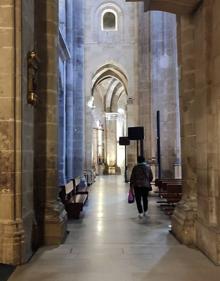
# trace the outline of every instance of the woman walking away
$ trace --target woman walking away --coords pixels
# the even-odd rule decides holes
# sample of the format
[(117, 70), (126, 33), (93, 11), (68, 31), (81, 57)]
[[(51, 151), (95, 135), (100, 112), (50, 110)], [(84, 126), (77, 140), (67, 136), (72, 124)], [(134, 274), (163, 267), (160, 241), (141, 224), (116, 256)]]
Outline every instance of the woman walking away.
[(150, 184), (153, 179), (153, 175), (150, 166), (147, 165), (143, 156), (138, 156), (137, 160), (138, 164), (133, 167), (132, 173), (130, 179), (130, 188), (135, 191), (134, 192), (138, 211), (138, 217), (141, 218), (146, 215), (146, 213), (148, 209), (148, 194), (151, 189), (151, 184)]

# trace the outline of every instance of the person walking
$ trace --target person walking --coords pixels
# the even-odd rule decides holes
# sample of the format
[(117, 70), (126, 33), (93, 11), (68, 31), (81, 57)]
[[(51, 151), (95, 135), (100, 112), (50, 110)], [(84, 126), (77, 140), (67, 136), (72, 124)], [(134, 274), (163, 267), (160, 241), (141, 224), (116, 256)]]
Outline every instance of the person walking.
[(138, 156), (137, 160), (138, 164), (133, 167), (130, 179), (130, 187), (134, 192), (135, 197), (138, 211), (138, 215), (140, 219), (141, 218), (146, 215), (146, 213), (148, 209), (148, 194), (152, 189), (150, 184), (153, 179), (153, 175), (150, 166), (146, 164), (145, 159), (143, 156)]

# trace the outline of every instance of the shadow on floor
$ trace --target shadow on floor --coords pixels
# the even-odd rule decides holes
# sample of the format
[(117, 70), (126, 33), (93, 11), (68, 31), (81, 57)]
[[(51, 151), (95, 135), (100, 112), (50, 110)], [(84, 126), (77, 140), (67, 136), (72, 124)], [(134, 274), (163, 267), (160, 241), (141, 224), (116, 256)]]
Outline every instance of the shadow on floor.
[(16, 267), (11, 265), (0, 264), (0, 280), (3, 281), (7, 281), (9, 278), (11, 274), (12, 274)]

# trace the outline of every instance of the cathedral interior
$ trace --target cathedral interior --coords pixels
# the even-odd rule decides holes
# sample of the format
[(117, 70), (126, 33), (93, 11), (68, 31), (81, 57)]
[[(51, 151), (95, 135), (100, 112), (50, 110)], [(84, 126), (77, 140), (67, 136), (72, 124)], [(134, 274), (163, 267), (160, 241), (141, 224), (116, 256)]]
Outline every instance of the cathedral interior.
[[(220, 189), (220, 113), (218, 106), (220, 98), (220, 0), (212, 0), (22, 0), (0, 0), (0, 280), (7, 281), (1, 275), (5, 267), (12, 267), (14, 271), (9, 281), (62, 280), (79, 280), (119, 280), (169, 280), (188, 281), (219, 280), (220, 272)], [(154, 177), (153, 190), (149, 197), (149, 218), (144, 222), (137, 221), (135, 207), (127, 204), (130, 174), (140, 152), (151, 166)], [(164, 214), (157, 205), (158, 193), (157, 179), (176, 180), (181, 187), (181, 196), (171, 214)], [(80, 202), (74, 210), (65, 206), (69, 194), (83, 184), (88, 187), (88, 191), (78, 192)], [(129, 137), (129, 128), (142, 127), (144, 136), (140, 143)], [(44, 263), (57, 268), (48, 273)], [(127, 145), (120, 145), (120, 137), (128, 139)]]

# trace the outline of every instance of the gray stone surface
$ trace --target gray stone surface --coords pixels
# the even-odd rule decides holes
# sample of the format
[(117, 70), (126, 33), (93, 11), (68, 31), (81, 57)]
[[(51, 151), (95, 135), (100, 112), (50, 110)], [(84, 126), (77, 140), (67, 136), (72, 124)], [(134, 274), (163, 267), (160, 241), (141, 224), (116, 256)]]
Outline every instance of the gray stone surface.
[(137, 281), (145, 280), (154, 281), (204, 281), (208, 280), (219, 281), (220, 268), (213, 265), (211, 261), (199, 251), (192, 249), (180, 244), (169, 232), (169, 228), (170, 220), (160, 210), (156, 205), (156, 197), (150, 197), (149, 213), (146, 219), (141, 220), (137, 218), (137, 214), (136, 205), (127, 205), (127, 197), (128, 185), (123, 182), (123, 176), (106, 176), (104, 177), (98, 177), (96, 183), (92, 185), (89, 200), (80, 219), (74, 221), (70, 221), (68, 228), (70, 232), (65, 243), (58, 247), (46, 247), (39, 250), (29, 264), (17, 268), (9, 281), (36, 281), (40, 279), (43, 281), (64, 281), (68, 280), (87, 281), (106, 281), (110, 280)]
[(176, 33), (176, 16), (168, 13), (156, 12), (151, 12), (149, 16), (149, 35), (150, 39), (149, 44), (150, 51), (149, 52), (150, 66), (149, 64), (151, 86), (150, 90), (151, 100), (151, 106), (152, 118), (151, 123), (152, 129), (150, 133), (152, 144), (152, 148), (151, 157), (156, 157), (157, 153), (157, 145), (156, 141), (157, 135), (156, 121), (157, 111), (160, 111), (160, 132), (161, 154), (161, 165), (162, 177), (174, 177), (174, 163), (181, 164), (180, 141), (180, 125), (179, 102), (179, 88), (178, 73), (177, 56)]
[[(137, 69), (138, 65), (137, 54), (137, 8), (138, 4), (125, 3), (125, 1), (121, 0), (113, 2), (98, 0), (93, 1), (87, 0), (84, 7), (85, 51), (85, 56), (84, 81), (86, 105), (86, 117), (85, 144), (86, 150), (85, 159), (87, 168), (92, 168), (92, 133), (91, 131), (96, 120), (104, 118), (101, 115), (91, 123), (91, 117), (93, 118), (91, 111), (87, 106), (87, 103), (93, 93), (92, 92), (92, 80), (96, 72), (102, 67), (106, 65), (111, 65), (119, 69), (127, 77), (127, 92), (128, 96), (133, 98), (133, 105), (127, 107), (127, 126), (133, 126), (139, 124), (137, 107), (138, 103), (137, 82)], [(116, 12), (118, 21), (118, 31), (102, 31), (101, 26), (102, 13), (107, 9), (112, 9)], [(132, 154), (130, 158), (135, 159), (135, 148), (130, 147), (128, 154)], [(112, 139), (115, 141), (117, 135)], [(116, 110), (116, 106), (111, 107)], [(105, 106), (104, 101), (103, 103), (103, 109)], [(114, 159), (118, 158), (115, 154)], [(108, 107), (105, 111), (109, 111)]]
[(21, 81), (23, 95), (22, 96), (22, 214), (25, 236), (24, 236), (23, 259), (25, 261), (29, 259), (32, 254), (32, 240), (32, 230), (34, 218), (34, 212), (33, 207), (34, 203), (32, 199), (34, 186), (33, 187), (34, 165), (34, 109), (31, 105), (27, 103), (27, 91), (28, 87), (27, 72), (27, 56), (29, 52), (35, 50), (34, 41), (34, 1), (32, 0), (30, 1), (22, 1), (22, 65), (22, 83)]
[(178, 27), (179, 39), (179, 61), (181, 65), (182, 72), (181, 79), (181, 104), (182, 152), (184, 187), (183, 185), (184, 194), (182, 202), (176, 210), (173, 221), (174, 231), (181, 241), (185, 241), (185, 237), (190, 236), (189, 242), (199, 248), (211, 258), (216, 264), (220, 264), (220, 250), (219, 239), (220, 235), (219, 228), (220, 223), (219, 208), (219, 151), (218, 147), (219, 141), (219, 112), (218, 108), (219, 102), (219, 60), (220, 54), (219, 41), (215, 41), (220, 31), (219, 13), (217, 17), (220, 6), (220, 2), (207, 0), (202, 4), (193, 17), (182, 17)]

